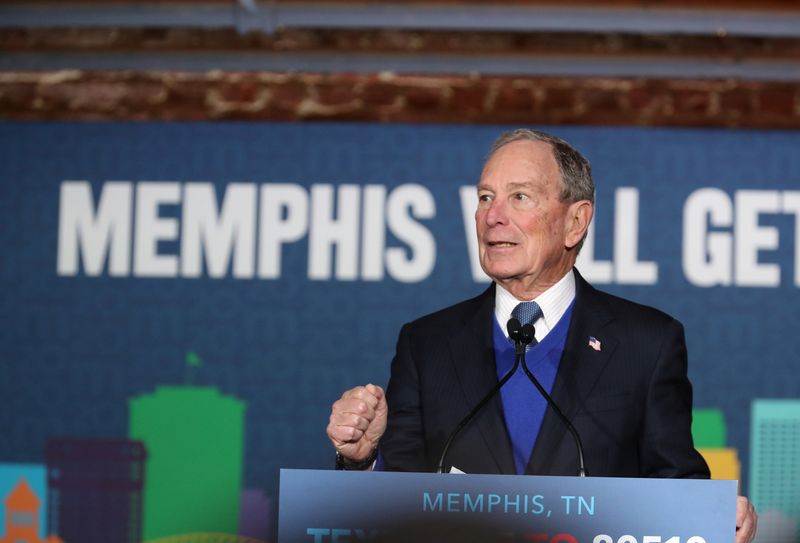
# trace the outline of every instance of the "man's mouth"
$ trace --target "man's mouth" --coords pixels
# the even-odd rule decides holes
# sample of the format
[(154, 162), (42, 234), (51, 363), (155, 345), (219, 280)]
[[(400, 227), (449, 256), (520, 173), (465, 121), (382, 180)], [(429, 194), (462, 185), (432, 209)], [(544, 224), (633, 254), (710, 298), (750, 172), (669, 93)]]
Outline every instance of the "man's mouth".
[(490, 241), (487, 243), (490, 247), (495, 248), (509, 248), (517, 245), (515, 243), (504, 241)]

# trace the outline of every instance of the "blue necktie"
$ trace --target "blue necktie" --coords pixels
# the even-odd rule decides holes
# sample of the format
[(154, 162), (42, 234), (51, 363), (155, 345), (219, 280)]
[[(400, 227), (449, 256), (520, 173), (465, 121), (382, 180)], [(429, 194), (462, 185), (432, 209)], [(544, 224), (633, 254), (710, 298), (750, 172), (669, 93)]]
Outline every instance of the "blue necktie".
[[(543, 313), (539, 305), (534, 301), (529, 302), (521, 302), (512, 310), (511, 317), (518, 319), (523, 326), (527, 324), (532, 324), (542, 317)], [(532, 344), (534, 346), (537, 342), (534, 337)]]

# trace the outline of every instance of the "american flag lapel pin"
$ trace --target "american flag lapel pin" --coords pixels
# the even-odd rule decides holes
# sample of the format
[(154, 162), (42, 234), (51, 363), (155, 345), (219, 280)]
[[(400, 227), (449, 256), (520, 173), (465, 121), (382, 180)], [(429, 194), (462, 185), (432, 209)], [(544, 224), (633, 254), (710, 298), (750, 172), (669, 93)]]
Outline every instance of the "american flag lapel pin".
[(601, 350), (601, 342), (596, 338), (592, 336), (589, 336), (588, 346), (590, 347), (594, 350), (598, 352), (602, 351)]

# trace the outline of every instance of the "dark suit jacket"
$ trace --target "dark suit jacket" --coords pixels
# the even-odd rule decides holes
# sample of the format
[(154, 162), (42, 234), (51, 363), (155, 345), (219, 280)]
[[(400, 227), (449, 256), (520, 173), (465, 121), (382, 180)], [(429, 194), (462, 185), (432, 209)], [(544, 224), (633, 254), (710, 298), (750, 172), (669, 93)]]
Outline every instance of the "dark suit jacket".
[[(690, 429), (692, 392), (687, 376), (687, 355), (682, 325), (664, 313), (593, 289), (576, 271), (576, 298), (565, 347), (551, 396), (577, 430), (583, 443), (589, 476), (709, 477), (708, 467), (693, 446)], [(493, 285), (481, 295), (405, 325), (400, 334), (387, 391), (389, 418), (387, 430), (379, 445), (386, 469), (401, 471), (434, 471), (449, 433), (497, 382), (492, 334), (495, 289)], [(502, 404), (498, 394), (456, 438), (446, 458), (445, 471), (452, 465), (468, 473), (515, 473), (510, 442), (505, 423)], [(546, 475), (577, 475), (578, 457), (574, 441), (557, 416), (548, 407), (526, 473)], [(602, 342), (599, 352), (588, 346), (590, 335)], [(538, 393), (531, 384), (531, 394)]]

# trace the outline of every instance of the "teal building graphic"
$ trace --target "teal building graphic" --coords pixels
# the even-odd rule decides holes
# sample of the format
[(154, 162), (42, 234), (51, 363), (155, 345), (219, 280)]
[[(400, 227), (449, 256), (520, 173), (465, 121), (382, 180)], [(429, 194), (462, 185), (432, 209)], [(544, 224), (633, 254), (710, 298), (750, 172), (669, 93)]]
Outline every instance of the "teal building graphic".
[(757, 399), (752, 403), (750, 458), (750, 488), (751, 498), (760, 515), (757, 539), (757, 543), (795, 543), (800, 541), (800, 449), (800, 400), (771, 400)]
[(240, 499), (242, 488), (245, 402), (233, 397), (221, 395), (215, 388), (164, 386), (152, 393), (129, 399), (129, 438), (143, 441), (148, 452), (147, 474), (144, 496), (143, 540), (148, 541), (182, 534), (204, 532), (237, 534), (240, 514)]
[(29, 486), (39, 499), (40, 503), (39, 515), (40, 521), (38, 534), (40, 538), (44, 539), (46, 535), (46, 521), (48, 513), (46, 500), (47, 492), (47, 473), (46, 466), (41, 464), (0, 463), (0, 538), (6, 537), (6, 521), (7, 513), (5, 505), (6, 499), (23, 479)]

